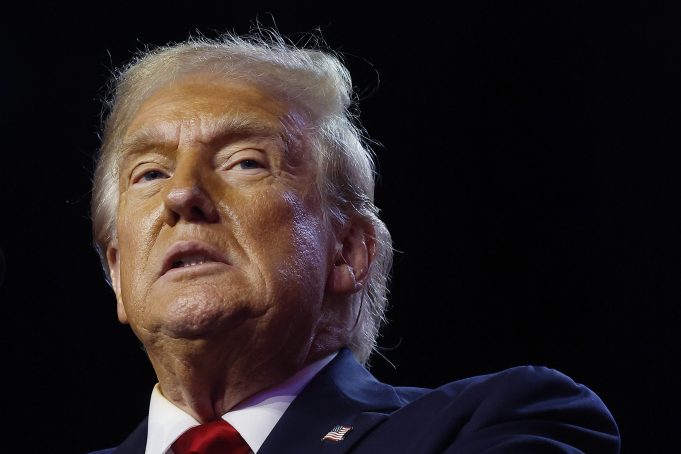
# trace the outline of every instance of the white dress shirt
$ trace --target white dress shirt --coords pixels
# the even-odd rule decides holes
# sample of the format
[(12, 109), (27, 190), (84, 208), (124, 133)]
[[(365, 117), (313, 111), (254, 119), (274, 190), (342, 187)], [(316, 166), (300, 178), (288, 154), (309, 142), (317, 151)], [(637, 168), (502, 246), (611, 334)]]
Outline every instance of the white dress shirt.
[[(252, 452), (256, 453), (290, 404), (315, 375), (335, 357), (337, 352), (310, 364), (280, 384), (256, 394), (245, 400), (221, 417), (235, 428), (250, 447)], [(145, 454), (173, 454), (171, 446), (180, 435), (189, 429), (201, 424), (191, 416), (173, 404), (162, 395), (158, 384), (156, 384), (151, 395), (148, 423), (148, 433)]]

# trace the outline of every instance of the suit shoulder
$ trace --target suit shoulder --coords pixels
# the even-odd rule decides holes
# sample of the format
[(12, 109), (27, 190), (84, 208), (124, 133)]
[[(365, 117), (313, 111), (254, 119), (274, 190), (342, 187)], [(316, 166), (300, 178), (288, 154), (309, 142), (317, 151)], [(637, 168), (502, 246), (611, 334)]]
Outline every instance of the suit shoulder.
[(412, 402), (416, 400), (433, 391), (433, 390), (428, 388), (412, 387), (401, 386), (399, 387), (394, 387), (393, 389), (397, 397), (403, 405), (407, 405)]
[(521, 366), (495, 373), (468, 378), (450, 383), (436, 389), (398, 388), (398, 394), (411, 401), (391, 415), (368, 444), (366, 452), (388, 445), (396, 452), (443, 452), (462, 453), (485, 452), (555, 452), (586, 452), (615, 453), (619, 451), (619, 433), (613, 418), (601, 400), (589, 389), (556, 370), (535, 366)]
[(445, 391), (462, 397), (468, 394), (473, 398), (480, 399), (480, 404), (501, 405), (507, 408), (515, 408), (519, 411), (530, 411), (534, 412), (542, 410), (549, 411), (553, 409), (565, 412), (571, 409), (591, 409), (597, 412), (609, 413), (606, 406), (598, 396), (585, 386), (576, 382), (566, 375), (554, 369), (542, 366), (516, 366), (496, 373), (473, 377), (447, 384), (440, 388)]
[[(617, 452), (619, 448), (619, 432), (613, 417), (601, 399), (587, 387), (576, 382), (566, 375), (554, 369), (541, 366), (519, 366), (491, 374), (479, 376), (451, 383), (440, 388), (460, 405), (469, 409), (469, 419), (460, 435), (473, 434), (475, 439), (481, 432), (489, 435), (510, 427), (522, 428), (528, 435), (535, 429), (537, 437), (553, 438), (556, 443), (564, 443), (568, 446), (580, 446), (589, 447), (588, 451), (598, 447), (600, 452)], [(529, 438), (513, 437), (514, 442), (528, 442)]]
[(524, 365), (510, 368), (498, 372), (475, 376), (452, 382), (444, 385), (444, 387), (452, 386), (450, 387), (484, 386), (494, 384), (496, 385), (505, 383), (509, 384), (514, 383), (520, 384), (525, 383), (529, 385), (544, 382), (565, 382), (574, 384), (574, 381), (564, 374), (554, 369), (543, 366), (531, 365)]
[(576, 383), (568, 376), (556, 370), (544, 366), (526, 365), (506, 369), (499, 372), (476, 376), (452, 382), (445, 385), (440, 388), (450, 388), (454, 390), (464, 391), (469, 388), (491, 388), (513, 394), (528, 389), (536, 390), (537, 388), (544, 389), (585, 389), (585, 387)]
[(543, 414), (547, 415), (558, 412), (562, 415), (589, 413), (600, 414), (607, 417), (608, 421), (607, 427), (611, 427), (610, 421), (612, 418), (607, 408), (600, 398), (587, 387), (574, 381), (566, 375), (554, 369), (542, 366), (518, 366), (495, 373), (472, 377), (447, 384), (433, 391), (443, 398), (456, 399), (459, 403), (464, 402), (469, 403), (476, 408), (476, 413), (489, 409), (499, 413), (499, 408), (516, 415)]

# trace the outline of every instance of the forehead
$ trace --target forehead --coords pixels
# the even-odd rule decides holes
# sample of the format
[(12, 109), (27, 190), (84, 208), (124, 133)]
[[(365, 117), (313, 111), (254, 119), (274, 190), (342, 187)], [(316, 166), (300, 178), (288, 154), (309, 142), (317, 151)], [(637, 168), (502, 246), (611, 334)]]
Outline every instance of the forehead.
[(278, 98), (252, 83), (222, 80), (213, 75), (201, 74), (193, 74), (161, 87), (142, 103), (126, 130), (124, 136), (124, 144), (150, 140), (180, 142), (182, 134), (191, 136), (192, 140), (208, 142), (216, 135), (232, 132), (250, 132), (262, 135), (283, 135), (284, 125), (293, 112), (291, 108)]

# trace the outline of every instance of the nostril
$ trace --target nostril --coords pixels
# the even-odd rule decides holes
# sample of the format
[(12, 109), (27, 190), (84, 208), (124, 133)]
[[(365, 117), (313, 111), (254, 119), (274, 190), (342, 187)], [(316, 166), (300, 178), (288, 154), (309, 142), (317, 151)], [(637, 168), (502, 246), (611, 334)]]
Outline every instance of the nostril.
[(168, 223), (172, 225), (181, 218), (187, 221), (194, 222), (216, 222), (220, 219), (216, 208), (210, 196), (204, 192), (202, 188), (195, 185), (179, 188), (172, 188), (165, 197), (165, 206), (168, 212)]

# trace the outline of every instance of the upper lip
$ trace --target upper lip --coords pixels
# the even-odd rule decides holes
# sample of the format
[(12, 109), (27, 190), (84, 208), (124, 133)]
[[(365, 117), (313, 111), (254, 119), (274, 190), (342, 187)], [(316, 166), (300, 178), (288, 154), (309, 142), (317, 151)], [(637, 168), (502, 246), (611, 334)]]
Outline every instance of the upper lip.
[(175, 243), (169, 248), (164, 257), (161, 270), (160, 275), (164, 274), (172, 268), (174, 263), (185, 258), (196, 256), (200, 256), (205, 257), (208, 261), (219, 262), (229, 264), (225, 254), (218, 248), (205, 242), (198, 240), (183, 240)]

